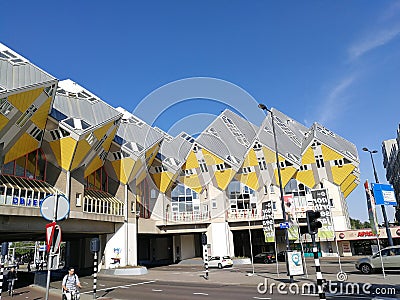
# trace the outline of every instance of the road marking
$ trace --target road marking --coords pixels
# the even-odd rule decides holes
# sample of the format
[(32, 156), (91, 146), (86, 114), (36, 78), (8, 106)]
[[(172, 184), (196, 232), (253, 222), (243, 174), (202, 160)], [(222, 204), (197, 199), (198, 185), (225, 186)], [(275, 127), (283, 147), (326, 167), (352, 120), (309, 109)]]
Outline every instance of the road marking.
[(153, 292), (161, 292), (164, 290), (158, 289), (152, 289)]
[(210, 294), (204, 293), (193, 293), (193, 295), (198, 295), (207, 296)]
[[(96, 291), (105, 291), (114, 289), (119, 288), (128, 288), (132, 286), (135, 286), (147, 284), (157, 282), (153, 280), (154, 281), (149, 281), (136, 283), (130, 284), (120, 286), (108, 287), (103, 289), (99, 289)], [(82, 294), (90, 294), (94, 292), (92, 291), (89, 291), (85, 292), (80, 293)]]
[(259, 297), (253, 297), (253, 299), (267, 300), (270, 300), (272, 298), (263, 297), (265, 298)]

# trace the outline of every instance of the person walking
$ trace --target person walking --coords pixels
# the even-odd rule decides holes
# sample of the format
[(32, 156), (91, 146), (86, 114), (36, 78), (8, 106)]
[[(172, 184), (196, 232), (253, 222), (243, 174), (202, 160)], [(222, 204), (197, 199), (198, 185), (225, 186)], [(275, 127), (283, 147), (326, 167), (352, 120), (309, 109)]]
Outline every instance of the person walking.
[(14, 284), (16, 279), (17, 281), (17, 272), (15, 268), (16, 267), (12, 267), (8, 273), (6, 278), (8, 283), (8, 294), (12, 296), (13, 296), (14, 290)]
[(73, 267), (69, 267), (68, 270), (68, 274), (64, 276), (62, 283), (63, 294), (67, 300), (79, 300), (80, 298), (79, 292), (78, 288), (82, 288), (81, 284), (80, 283), (79, 278), (75, 273), (75, 271)]

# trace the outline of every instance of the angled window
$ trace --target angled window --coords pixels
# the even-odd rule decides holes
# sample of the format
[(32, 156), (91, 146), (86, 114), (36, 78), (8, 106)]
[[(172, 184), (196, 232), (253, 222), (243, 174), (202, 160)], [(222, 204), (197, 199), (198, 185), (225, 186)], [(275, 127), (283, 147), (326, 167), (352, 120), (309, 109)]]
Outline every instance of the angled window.
[(16, 125), (20, 127), (23, 127), (27, 122), (33, 115), (37, 110), (37, 108), (36, 106), (32, 104), (27, 110), (26, 112), (22, 114), (20, 118), (16, 121)]
[(0, 113), (5, 116), (7, 116), (11, 111), (14, 107), (11, 103), (8, 102), (7, 98), (1, 98), (0, 101)]

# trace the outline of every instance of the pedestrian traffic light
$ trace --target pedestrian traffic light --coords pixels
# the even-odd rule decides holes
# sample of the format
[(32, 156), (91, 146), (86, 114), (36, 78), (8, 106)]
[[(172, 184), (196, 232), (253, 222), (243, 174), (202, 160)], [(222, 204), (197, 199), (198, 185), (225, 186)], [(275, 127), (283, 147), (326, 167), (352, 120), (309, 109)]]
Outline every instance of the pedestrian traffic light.
[(99, 252), (100, 250), (100, 242), (99, 238), (93, 238), (92, 240), (91, 238), (90, 245), (90, 250), (92, 253)]
[(1, 254), (2, 256), (6, 256), (8, 253), (8, 246), (9, 246), (8, 242), (3, 242), (1, 245)]
[(203, 232), (201, 237), (202, 245), (207, 245), (207, 235), (204, 233)]
[(319, 211), (315, 211), (309, 210), (306, 213), (307, 223), (308, 229), (308, 233), (311, 234), (316, 234), (318, 233), (318, 229), (322, 227), (322, 223), (317, 219), (321, 217), (321, 215)]

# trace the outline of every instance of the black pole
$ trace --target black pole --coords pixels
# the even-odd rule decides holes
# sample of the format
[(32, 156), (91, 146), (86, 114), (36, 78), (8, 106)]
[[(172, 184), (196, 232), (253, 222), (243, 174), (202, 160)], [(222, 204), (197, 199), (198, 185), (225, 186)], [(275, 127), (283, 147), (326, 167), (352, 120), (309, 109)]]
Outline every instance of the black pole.
[(4, 272), (3, 255), (1, 255), (0, 258), (0, 300), (1, 300), (2, 289), (3, 285), (4, 275), (3, 277)]
[[(272, 111), (267, 108), (264, 104), (259, 104), (258, 107), (264, 111), (266, 111), (266, 115), (267, 117), (267, 112), (271, 112), (272, 125), (274, 141), (275, 150), (276, 162), (277, 167), (279, 184), (280, 192), (281, 207), (283, 216), (284, 222), (288, 222), (288, 220), (285, 207), (284, 198), (284, 194), (282, 181), (281, 174), (281, 170), (279, 162), (278, 146), (275, 128), (274, 115)], [(290, 243), (288, 233), (288, 229), (286, 228), (284, 229), (286, 244), (286, 251), (287, 253), (290, 249)], [(290, 275), (290, 282), (293, 282), (293, 277), (294, 276)]]
[[(386, 212), (385, 205), (380, 205), (381, 207), (383, 217), (385, 225), (388, 242), (389, 246), (393, 246), (393, 241), (390, 229)], [(377, 152), (376, 150), (372, 150), (372, 151), (366, 148), (363, 148), (363, 150), (369, 152), (371, 159), (373, 170), (376, 184), (377, 183), (379, 183), (379, 181), (377, 173), (374, 162), (373, 156), (372, 154)]]
[(93, 283), (93, 299), (96, 299), (97, 280), (98, 263), (97, 258), (97, 252), (94, 252), (94, 269), (93, 278), (94, 276)]
[(315, 234), (311, 234), (312, 242), (313, 246), (313, 250), (315, 266), (316, 270), (317, 286), (319, 297), (321, 299), (326, 299), (324, 288), (324, 281), (322, 275), (320, 264), (320, 261), (318, 255), (318, 250), (315, 237)]

